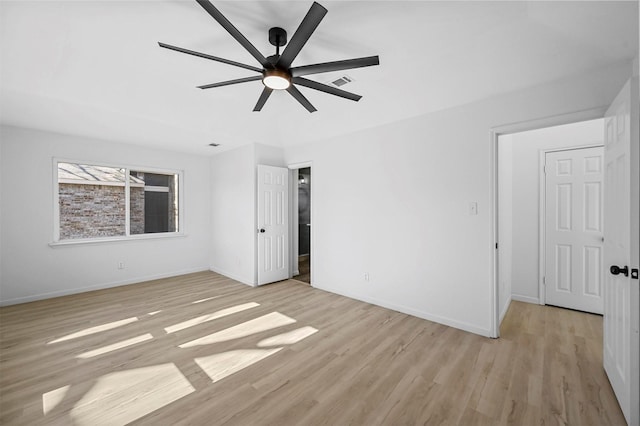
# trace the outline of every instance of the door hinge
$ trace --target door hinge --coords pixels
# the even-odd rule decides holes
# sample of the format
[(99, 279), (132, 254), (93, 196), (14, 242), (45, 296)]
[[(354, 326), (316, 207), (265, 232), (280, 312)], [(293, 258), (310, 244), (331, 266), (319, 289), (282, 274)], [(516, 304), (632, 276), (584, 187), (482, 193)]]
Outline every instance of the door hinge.
[(543, 165), (543, 174), (546, 174), (546, 165)]
[(638, 280), (639, 278), (639, 270), (637, 268), (633, 268), (632, 270), (631, 268), (631, 278), (634, 279)]
[(495, 249), (498, 249), (498, 243), (495, 244)]
[(544, 286), (545, 284), (546, 286), (546, 277), (543, 277), (542, 281)]

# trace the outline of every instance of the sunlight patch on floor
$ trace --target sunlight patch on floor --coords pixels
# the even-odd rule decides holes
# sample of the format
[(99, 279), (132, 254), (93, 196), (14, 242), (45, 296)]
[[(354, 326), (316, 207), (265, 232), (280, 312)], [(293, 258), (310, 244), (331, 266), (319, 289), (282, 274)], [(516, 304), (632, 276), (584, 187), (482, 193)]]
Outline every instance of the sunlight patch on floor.
[(173, 363), (158, 365), (110, 373), (98, 378), (93, 386), (74, 406), (70, 413), (75, 425), (108, 425), (113, 426), (127, 424), (167, 405), (195, 391), (194, 387), (190, 383)]
[(217, 332), (189, 342), (179, 345), (180, 348), (185, 348), (223, 342), (252, 335), (258, 333), (286, 325), (291, 324), (297, 321), (289, 317), (278, 312), (271, 313)]
[(68, 385), (43, 394), (42, 396), (43, 414), (46, 415), (54, 409), (65, 397), (67, 393), (70, 388), (70, 385)]
[(290, 345), (294, 344), (318, 332), (316, 328), (308, 326), (300, 328), (261, 340), (256, 346), (260, 347)]
[(94, 334), (104, 331), (110, 330), (133, 322), (138, 321), (138, 316), (129, 318), (104, 324), (88, 328), (82, 330), (59, 338), (49, 342), (46, 344), (51, 344), (69, 340)]
[[(188, 379), (173, 362), (113, 372), (94, 378), (88, 378), (42, 394), (42, 410), (48, 421), (64, 420), (76, 425), (123, 425), (131, 423), (172, 403), (196, 391)], [(238, 349), (191, 358), (214, 383), (255, 364), (279, 352), (285, 347), (297, 343), (319, 331), (315, 327), (305, 326), (258, 340), (257, 336), (249, 345), (253, 349)], [(246, 337), (273, 330), (270, 334), (276, 333), (278, 328), (297, 323), (295, 319), (275, 311), (179, 345), (182, 349), (225, 342)], [(260, 303), (250, 302), (223, 309), (165, 327), (164, 331), (169, 334), (220, 318), (260, 306)], [(75, 356), (79, 359), (89, 359), (102, 355), (106, 357), (117, 350), (124, 350), (141, 343), (168, 336), (147, 333), (86, 351)], [(66, 341), (113, 329), (138, 321), (138, 316), (87, 328), (53, 340), (47, 344)], [(152, 316), (162, 311), (153, 311), (146, 314)]]
[(195, 361), (210, 378), (214, 383), (230, 375), (254, 364), (269, 356), (278, 352), (284, 348), (263, 349), (248, 349), (234, 350), (203, 357), (195, 358)]
[(94, 357), (103, 354), (107, 353), (139, 343), (153, 339), (153, 336), (148, 333), (133, 338), (121, 341), (110, 345), (104, 346), (100, 348), (77, 355), (76, 358), (86, 359)]
[(217, 311), (217, 312), (205, 315), (182, 322), (165, 328), (166, 333), (170, 334), (190, 327), (220, 318), (255, 307), (260, 306), (259, 303), (251, 302), (249, 303), (243, 304), (228, 308)]

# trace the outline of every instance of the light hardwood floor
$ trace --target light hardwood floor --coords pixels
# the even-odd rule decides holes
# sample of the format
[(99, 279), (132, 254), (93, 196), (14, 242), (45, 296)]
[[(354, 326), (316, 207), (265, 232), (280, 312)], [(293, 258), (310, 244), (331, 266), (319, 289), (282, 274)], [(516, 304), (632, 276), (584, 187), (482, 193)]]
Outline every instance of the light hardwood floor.
[(623, 425), (624, 421), (601, 365), (602, 317), (555, 308), (513, 302), (502, 326), (502, 338), (493, 340), (312, 288), (292, 280), (253, 289), (211, 272), (205, 272), (0, 309), (0, 424), (33, 425), (47, 424), (110, 425), (129, 423), (155, 425), (193, 424), (274, 425), (399, 425), (403, 424), (516, 425)]

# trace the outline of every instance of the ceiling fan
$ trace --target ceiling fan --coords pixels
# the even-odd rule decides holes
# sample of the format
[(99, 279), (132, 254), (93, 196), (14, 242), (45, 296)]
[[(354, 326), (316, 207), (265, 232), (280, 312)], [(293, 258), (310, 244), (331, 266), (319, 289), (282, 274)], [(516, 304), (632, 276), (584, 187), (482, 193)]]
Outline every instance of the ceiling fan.
[[(204, 58), (250, 70), (259, 73), (259, 75), (198, 86), (198, 88), (205, 89), (261, 80), (265, 86), (253, 110), (260, 112), (273, 90), (286, 90), (302, 105), (310, 112), (316, 111), (315, 107), (308, 101), (295, 86), (299, 85), (355, 101), (359, 100), (361, 96), (324, 84), (304, 78), (302, 76), (370, 66), (379, 65), (379, 56), (373, 56), (291, 67), (292, 63), (324, 17), (328, 10), (315, 1), (287, 45), (287, 34), (284, 29), (277, 27), (269, 29), (269, 42), (276, 47), (275, 55), (264, 57), (217, 8), (207, 0), (195, 0), (258, 61), (262, 68), (257, 67), (159, 42), (160, 47)], [(280, 47), (285, 46), (284, 51), (280, 55)]]

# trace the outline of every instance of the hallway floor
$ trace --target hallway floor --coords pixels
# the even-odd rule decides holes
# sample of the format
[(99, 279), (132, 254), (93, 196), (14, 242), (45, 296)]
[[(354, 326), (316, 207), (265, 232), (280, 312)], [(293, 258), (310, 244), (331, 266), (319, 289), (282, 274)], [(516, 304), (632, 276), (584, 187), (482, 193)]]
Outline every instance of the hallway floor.
[(308, 284), (312, 283), (311, 282), (310, 277), (310, 255), (299, 256), (299, 270), (300, 274), (293, 277), (293, 279), (304, 282)]

